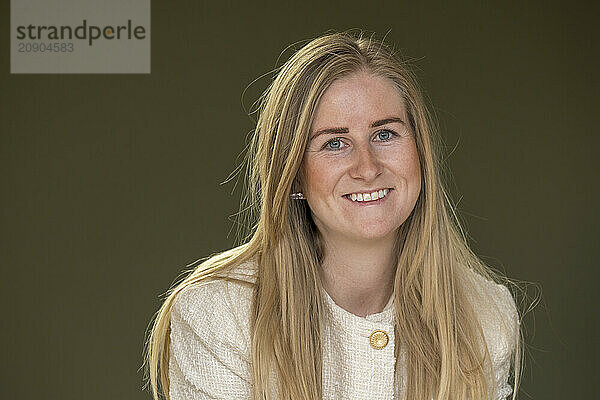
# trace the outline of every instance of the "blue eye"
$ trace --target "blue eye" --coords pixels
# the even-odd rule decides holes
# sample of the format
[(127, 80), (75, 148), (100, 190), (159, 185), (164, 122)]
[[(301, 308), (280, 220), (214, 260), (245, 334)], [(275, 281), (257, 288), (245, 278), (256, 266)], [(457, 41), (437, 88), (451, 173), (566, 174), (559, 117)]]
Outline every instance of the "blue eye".
[(389, 130), (388, 130), (385, 129), (378, 132), (377, 135), (382, 141), (389, 141), (392, 137), (392, 135), (396, 135), (395, 133)]
[[(341, 142), (340, 138), (333, 138), (325, 143), (324, 148), (328, 148), (333, 150), (337, 150), (341, 149)], [(336, 146), (332, 145), (336, 143), (338, 143), (338, 145)]]

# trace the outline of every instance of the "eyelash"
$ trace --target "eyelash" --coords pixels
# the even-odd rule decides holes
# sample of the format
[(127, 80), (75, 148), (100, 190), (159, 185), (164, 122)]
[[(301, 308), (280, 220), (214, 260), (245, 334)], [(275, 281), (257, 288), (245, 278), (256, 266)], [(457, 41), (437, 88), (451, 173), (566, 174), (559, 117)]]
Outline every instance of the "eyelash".
[[(377, 132), (377, 135), (382, 132), (388, 132), (392, 135), (389, 139), (383, 140), (381, 141), (386, 142), (392, 140), (393, 138), (398, 136), (398, 134), (391, 130), (387, 129), (384, 129)], [(341, 141), (342, 137), (335, 137), (337, 138), (333, 138), (328, 141), (323, 145), (323, 149), (327, 149), (327, 146), (333, 142), (340, 141)], [(336, 149), (330, 148), (327, 150), (332, 151), (339, 151), (343, 150), (342, 148)]]

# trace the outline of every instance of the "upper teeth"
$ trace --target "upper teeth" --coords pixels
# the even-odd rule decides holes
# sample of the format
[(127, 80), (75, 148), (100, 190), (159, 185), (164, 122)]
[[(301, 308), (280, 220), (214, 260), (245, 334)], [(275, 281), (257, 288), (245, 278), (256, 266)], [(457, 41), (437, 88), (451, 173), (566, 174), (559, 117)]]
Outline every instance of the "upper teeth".
[(376, 191), (369, 193), (354, 193), (350, 194), (350, 197), (352, 201), (367, 201), (376, 200), (384, 197), (388, 194), (389, 190), (390, 189), (384, 189), (382, 190)]

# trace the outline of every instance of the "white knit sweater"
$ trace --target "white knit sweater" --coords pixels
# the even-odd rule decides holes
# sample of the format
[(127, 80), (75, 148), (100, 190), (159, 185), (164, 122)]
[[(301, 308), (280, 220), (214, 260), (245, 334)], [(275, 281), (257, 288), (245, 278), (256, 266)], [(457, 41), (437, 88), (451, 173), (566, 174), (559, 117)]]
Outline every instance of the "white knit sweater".
[[(251, 399), (251, 368), (249, 318), (252, 290), (250, 286), (222, 280), (211, 280), (188, 288), (177, 296), (172, 310), (171, 319), (169, 372), (170, 384), (169, 392), (171, 400), (195, 399)], [(404, 399), (404, 379), (406, 374), (402, 361), (397, 372), (397, 397), (394, 396), (394, 333), (393, 296), (382, 312), (364, 317), (357, 316), (336, 305), (327, 292), (322, 290), (326, 302), (325, 331), (323, 337), (323, 399)], [(507, 287), (486, 280), (478, 274), (470, 273), (477, 289), (472, 298), (483, 328), (495, 376), (490, 378), (494, 400), (504, 399), (513, 392), (508, 382), (510, 361), (519, 321), (514, 301)], [(250, 262), (234, 268), (233, 275), (249, 280), (256, 265)]]

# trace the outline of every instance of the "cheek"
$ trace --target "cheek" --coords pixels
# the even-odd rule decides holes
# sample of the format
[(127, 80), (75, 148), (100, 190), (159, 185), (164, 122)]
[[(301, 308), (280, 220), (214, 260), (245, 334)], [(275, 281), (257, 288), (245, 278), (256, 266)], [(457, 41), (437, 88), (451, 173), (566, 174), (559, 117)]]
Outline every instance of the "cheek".
[(418, 179), (420, 186), (421, 172), (421, 167), (418, 152), (415, 145), (412, 152), (410, 160), (411, 170), (415, 178)]
[(407, 170), (410, 171), (410, 176), (419, 181), (420, 183), (421, 173), (420, 163), (416, 149), (408, 161), (407, 166)]
[(416, 148), (410, 153), (406, 159), (406, 163), (405, 167), (407, 172), (406, 173), (406, 178), (408, 182), (409, 186), (412, 186), (414, 191), (414, 195), (418, 196), (421, 190), (421, 169), (420, 162)]
[(336, 164), (326, 159), (312, 159), (308, 160), (305, 160), (304, 169), (305, 182), (307, 190), (308, 191), (320, 193), (330, 192), (334, 189), (336, 181)]
[(417, 151), (413, 146), (408, 148), (403, 148), (400, 152), (395, 152), (391, 161), (394, 166), (395, 172), (402, 176), (410, 183), (415, 180), (420, 182), (420, 164)]

